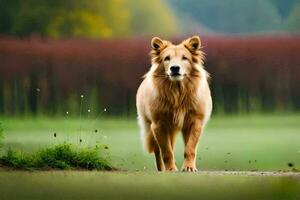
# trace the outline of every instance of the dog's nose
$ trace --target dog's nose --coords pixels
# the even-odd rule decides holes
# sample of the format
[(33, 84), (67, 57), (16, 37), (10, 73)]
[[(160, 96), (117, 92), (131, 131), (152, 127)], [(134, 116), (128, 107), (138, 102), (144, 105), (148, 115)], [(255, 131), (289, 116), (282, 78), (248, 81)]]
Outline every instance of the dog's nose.
[(173, 66), (171, 66), (170, 69), (172, 73), (178, 74), (180, 70), (180, 67), (175, 65)]

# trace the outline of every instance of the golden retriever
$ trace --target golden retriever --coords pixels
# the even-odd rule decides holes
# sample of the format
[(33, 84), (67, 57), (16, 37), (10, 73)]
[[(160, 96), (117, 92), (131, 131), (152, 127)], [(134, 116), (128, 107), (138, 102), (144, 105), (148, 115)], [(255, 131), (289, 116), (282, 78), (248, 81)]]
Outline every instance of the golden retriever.
[(159, 171), (177, 171), (174, 156), (174, 151), (175, 137), (177, 132), (182, 131), (185, 146), (184, 155), (184, 162), (182, 167), (182, 171), (193, 172), (197, 172), (196, 163), (196, 155), (198, 142), (205, 125), (210, 117), (212, 109), (212, 100), (208, 82), (209, 74), (204, 70), (203, 63), (203, 53), (201, 50), (201, 42), (199, 36), (193, 36), (183, 41), (179, 44), (175, 45), (168, 41), (155, 37), (151, 41), (151, 51), (152, 65), (149, 71), (145, 76), (137, 92), (136, 101), (138, 116), (138, 121), (145, 140), (145, 146), (149, 153), (154, 152), (156, 160), (156, 166)]

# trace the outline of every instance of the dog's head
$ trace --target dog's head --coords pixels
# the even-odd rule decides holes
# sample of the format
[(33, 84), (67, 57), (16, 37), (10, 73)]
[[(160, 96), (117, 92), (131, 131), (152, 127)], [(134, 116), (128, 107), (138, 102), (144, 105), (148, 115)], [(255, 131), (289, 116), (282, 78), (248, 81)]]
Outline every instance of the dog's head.
[(183, 41), (179, 44), (175, 45), (168, 41), (155, 37), (151, 41), (151, 48), (152, 66), (155, 66), (154, 73), (156, 76), (169, 78), (172, 81), (180, 81), (187, 77), (194, 76), (199, 73), (199, 66), (202, 66), (203, 62), (203, 54), (200, 49), (201, 47), (201, 42), (199, 36), (193, 36)]

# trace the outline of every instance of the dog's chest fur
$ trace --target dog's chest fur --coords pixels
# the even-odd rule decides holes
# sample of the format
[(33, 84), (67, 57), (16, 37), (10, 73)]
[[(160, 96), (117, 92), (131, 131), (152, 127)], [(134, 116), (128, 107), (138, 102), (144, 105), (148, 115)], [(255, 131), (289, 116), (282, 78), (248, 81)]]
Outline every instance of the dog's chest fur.
[[(200, 100), (198, 94), (198, 82), (173, 83), (166, 80), (159, 82), (158, 93), (152, 105), (152, 109), (154, 116), (155, 120), (163, 121), (167, 122), (170, 126), (176, 127), (177, 129), (181, 129), (186, 119), (190, 118), (188, 117), (199, 115), (201, 112)], [(163, 85), (165, 87), (160, 87)]]

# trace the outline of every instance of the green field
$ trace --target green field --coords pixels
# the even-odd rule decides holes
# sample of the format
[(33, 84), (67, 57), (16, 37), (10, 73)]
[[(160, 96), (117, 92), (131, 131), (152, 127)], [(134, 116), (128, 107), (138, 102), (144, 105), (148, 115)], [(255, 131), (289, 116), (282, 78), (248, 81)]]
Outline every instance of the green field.
[[(300, 168), (300, 115), (287, 115), (285, 116), (267, 116), (215, 117), (210, 122), (201, 138), (198, 154), (198, 168), (201, 170), (251, 170), (266, 171), (289, 170), (288, 165), (289, 161)], [(28, 118), (21, 119), (5, 118), (1, 120), (4, 125), (4, 149), (10, 148), (31, 151), (41, 147), (66, 141), (81, 145), (95, 145), (97, 141), (108, 145), (111, 159), (115, 166), (122, 169), (131, 171), (140, 170), (153, 171), (155, 168), (153, 155), (150, 155), (144, 152), (141, 141), (138, 128), (134, 119), (108, 119), (90, 120), (66, 119)], [(183, 156), (183, 143), (180, 133), (177, 138), (177, 143), (175, 148), (177, 165), (181, 167)], [(78, 143), (80, 138), (82, 138), (82, 143)], [(58, 137), (53, 137), (55, 132)]]
[(34, 173), (30, 172), (20, 172), (0, 173), (0, 199), (26, 199), (30, 200), (37, 199), (70, 199), (74, 200), (93, 199), (157, 199), (200, 199), (209, 200), (213, 199), (224, 200), (267, 200), (271, 199), (278, 200), (300, 200), (300, 177), (255, 176), (241, 175), (226, 175), (196, 174), (168, 173), (166, 174), (150, 172), (105, 172), (73, 172), (38, 172)]
[[(86, 119), (81, 120), (77, 119), (57, 118), (53, 119), (45, 118), (4, 118), (0, 120), (3, 124), (5, 138), (2, 153), (8, 148), (32, 151), (44, 146), (68, 141), (80, 145), (95, 145), (100, 142), (108, 145), (111, 162), (122, 171), (114, 172), (92, 172), (72, 171), (60, 172), (56, 171), (46, 172), (30, 172), (0, 171), (0, 199), (40, 199), (42, 195), (47, 194), (48, 199), (84, 199), (104, 199), (100, 197), (119, 199), (140, 199), (144, 197), (150, 199), (158, 199), (162, 198), (169, 199), (195, 199), (199, 197), (211, 199), (300, 199), (300, 178), (299, 174), (277, 175), (268, 174), (263, 176), (258, 173), (251, 174), (210, 172), (206, 171), (270, 171), (291, 170), (287, 163), (292, 163), (294, 168), (300, 168), (300, 115), (278, 115), (233, 116), (213, 117), (201, 138), (198, 153), (198, 169), (203, 172), (196, 174), (174, 173), (156, 173), (153, 156), (145, 153), (141, 144), (138, 128), (134, 119), (100, 119), (96, 120)], [(181, 167), (183, 155), (183, 143), (179, 134), (175, 151), (177, 165)], [(58, 137), (53, 137), (55, 132)], [(78, 142), (81, 137), (82, 143)]]

